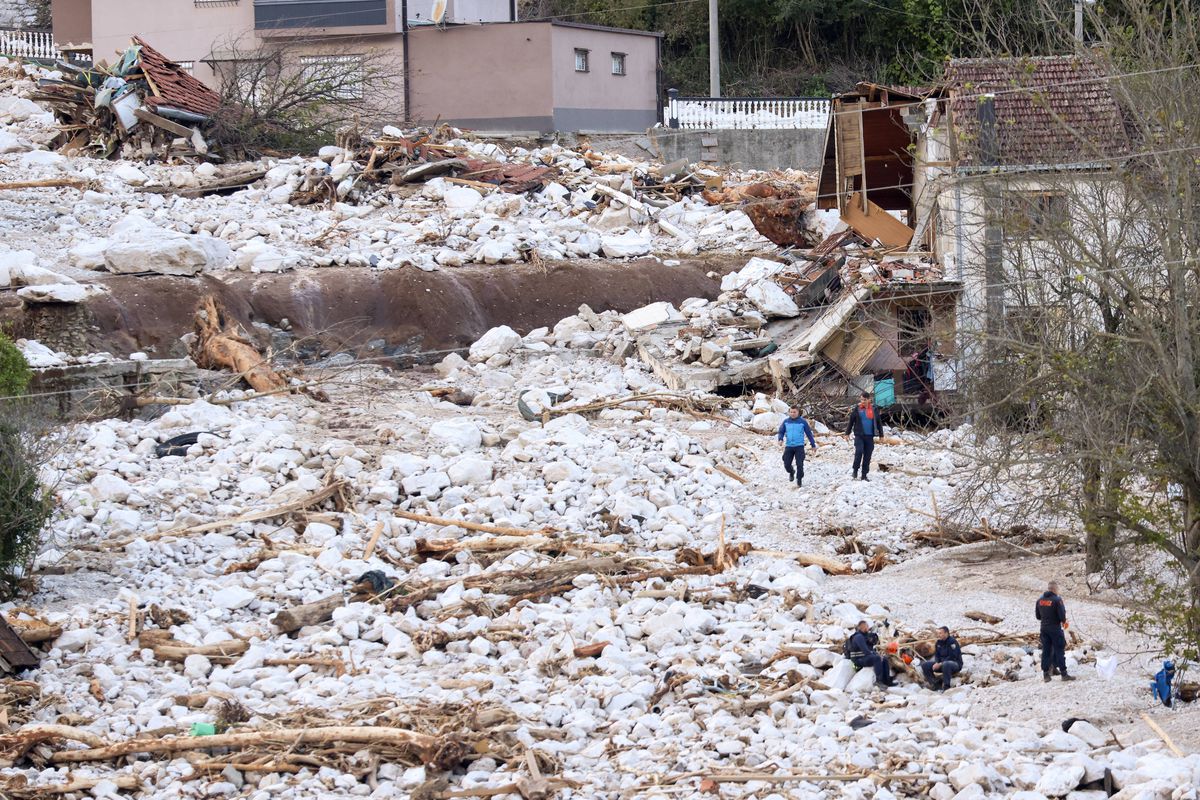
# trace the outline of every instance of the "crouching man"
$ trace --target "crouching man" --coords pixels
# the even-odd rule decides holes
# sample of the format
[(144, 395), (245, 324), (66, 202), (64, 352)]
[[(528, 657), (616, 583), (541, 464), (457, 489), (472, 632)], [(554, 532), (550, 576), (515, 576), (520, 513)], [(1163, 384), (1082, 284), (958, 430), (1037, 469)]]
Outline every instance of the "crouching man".
[[(943, 691), (951, 687), (953, 676), (961, 671), (963, 660), (960, 646), (947, 627), (943, 626), (938, 628), (933, 657), (920, 664), (927, 684), (938, 691)], [(940, 676), (935, 679), (935, 674)]]
[(870, 667), (874, 670), (876, 684), (887, 687), (894, 686), (895, 682), (891, 676), (891, 667), (889, 661), (874, 650), (879, 642), (878, 635), (870, 631), (868, 623), (864, 620), (860, 620), (857, 624), (855, 632), (850, 636), (845, 646), (846, 654), (858, 669)]

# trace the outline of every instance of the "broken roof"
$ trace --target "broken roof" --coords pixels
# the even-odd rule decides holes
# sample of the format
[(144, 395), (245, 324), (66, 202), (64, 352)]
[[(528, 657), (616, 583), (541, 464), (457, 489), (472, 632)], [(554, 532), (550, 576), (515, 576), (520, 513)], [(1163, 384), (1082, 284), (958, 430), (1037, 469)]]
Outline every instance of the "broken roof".
[(1119, 108), (1104, 71), (1092, 60), (1077, 56), (1048, 56), (1044, 57), (951, 59), (945, 73), (960, 165), (981, 165), (978, 107), (981, 94), (995, 94), (999, 165), (1080, 165), (1127, 153), (1129, 141)]
[(187, 73), (176, 63), (171, 61), (141, 38), (135, 35), (131, 41), (140, 48), (140, 66), (154, 93), (145, 98), (146, 104), (155, 109), (164, 106), (209, 117), (221, 106), (219, 95), (200, 81)]

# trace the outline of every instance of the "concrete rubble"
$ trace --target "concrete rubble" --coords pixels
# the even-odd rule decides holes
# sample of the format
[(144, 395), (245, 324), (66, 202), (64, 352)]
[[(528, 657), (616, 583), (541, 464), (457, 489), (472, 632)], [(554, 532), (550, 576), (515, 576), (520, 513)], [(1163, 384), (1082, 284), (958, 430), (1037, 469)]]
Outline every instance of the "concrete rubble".
[[(0, 769), (0, 779), (47, 787), (81, 779), (124, 782), (131, 797), (413, 797), (416, 793), (493, 789), (496, 797), (521, 798), (534, 770), (557, 797), (698, 796), (702, 781), (750, 775), (720, 786), (728, 797), (1085, 797), (1109, 779), (1123, 797), (1196, 798), (1200, 757), (1174, 758), (1157, 739), (1114, 746), (1093, 725), (1065, 734), (1054, 722), (981, 721), (966, 714), (976, 694), (1007, 682), (1037, 680), (1036, 654), (1016, 635), (965, 645), (964, 686), (941, 696), (904, 677), (896, 688), (881, 690), (840, 655), (842, 641), (859, 617), (874, 621), (887, 640), (928, 630), (835, 589), (821, 566), (800, 567), (784, 533), (761, 523), (778, 514), (781, 499), (728, 475), (765, 479), (754, 436), (728, 424), (761, 413), (777, 424), (782, 409), (764, 397), (734, 401), (708, 417), (644, 400), (584, 413), (568, 412), (612, 397), (671, 393), (642, 363), (597, 357), (582, 324), (574, 318), (524, 337), (502, 327), (481, 338), (467, 358), (446, 358), (433, 385), (363, 367), (361, 385), (374, 387), (369, 416), (356, 389), (335, 389), (331, 406), (291, 396), (177, 406), (153, 421), (105, 421), (71, 426), (63, 453), (51, 465), (65, 508), (40, 568), (77, 564), (42, 577), (46, 621), (64, 630), (25, 679), (37, 681), (44, 698), (0, 743), (11, 748), (38, 724), (68, 719), (82, 745), (49, 739), (29, 751), (57, 763)], [(188, 730), (199, 723), (230, 733), (382, 724), (436, 738), (440, 754), (364, 743), (336, 754), (318, 745), (240, 745), (227, 755), (151, 754), (123, 763), (87, 749), (135, 739), (203, 746)], [(845, 506), (841, 521), (887, 528), (896, 540), (925, 522), (879, 511), (914, 491), (907, 485), (866, 484), (876, 501)], [(564, 412), (543, 423), (522, 421), (512, 403), (533, 388), (555, 396)], [(284, 506), (332, 484), (341, 500), (255, 521), (246, 511)], [(903, 456), (910, 467), (954, 471), (944, 455), (903, 433)], [(280, 616), (334, 598), (322, 616), (282, 636)], [(188, 431), (203, 431), (181, 456), (153, 457), (159, 443)], [(1079, 673), (1097, 656), (1087, 642), (1075, 642), (1068, 662)], [(441, 386), (474, 392), (469, 408), (436, 399)], [(79, 582), (102, 562), (109, 578), (99, 593)], [(542, 571), (566, 568), (566, 584), (529, 582)], [(352, 587), (375, 571), (384, 582), (364, 595)], [(580, 318), (620, 325), (617, 315), (584, 310)], [(944, 431), (939, 441), (965, 446), (970, 432)], [(952, 485), (924, 478), (922, 485), (947, 497)], [(569, 572), (575, 562), (600, 572)]]

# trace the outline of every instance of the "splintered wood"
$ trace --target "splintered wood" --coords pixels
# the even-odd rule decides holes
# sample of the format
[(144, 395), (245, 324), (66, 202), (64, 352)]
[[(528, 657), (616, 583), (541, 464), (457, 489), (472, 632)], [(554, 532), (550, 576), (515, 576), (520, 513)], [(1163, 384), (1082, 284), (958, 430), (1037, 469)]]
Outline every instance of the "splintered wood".
[(211, 294), (203, 298), (195, 317), (195, 331), (197, 338), (192, 348), (192, 355), (198, 366), (210, 369), (226, 369), (238, 374), (252, 388), (260, 392), (272, 392), (287, 389), (287, 384), (284, 378), (273, 370), (268, 362), (249, 341), (246, 335), (237, 324), (228, 319), (224, 310)]

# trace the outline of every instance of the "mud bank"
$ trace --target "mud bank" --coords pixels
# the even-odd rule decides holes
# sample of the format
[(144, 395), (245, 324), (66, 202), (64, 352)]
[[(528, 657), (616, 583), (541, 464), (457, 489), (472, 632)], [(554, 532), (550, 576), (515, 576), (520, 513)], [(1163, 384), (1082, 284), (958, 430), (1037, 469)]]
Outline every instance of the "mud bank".
[[(489, 329), (505, 323), (523, 333), (541, 326), (551, 326), (586, 303), (596, 310), (627, 311), (661, 299), (677, 303), (689, 297), (714, 297), (719, 291), (719, 276), (741, 266), (745, 258), (726, 256), (687, 260), (673, 267), (651, 258), (627, 263), (565, 262), (545, 266), (470, 267), (432, 272), (409, 269), (383, 271), (349, 268), (333, 268), (281, 274), (235, 275), (219, 280), (212, 277), (108, 276), (100, 280), (111, 292), (88, 303), (87, 348), (122, 355), (139, 350), (159, 358), (183, 356), (185, 349), (179, 338), (192, 330), (193, 313), (200, 297), (213, 292), (263, 346), (272, 338), (277, 347), (293, 336), (306, 356), (367, 349), (391, 355), (466, 347)], [(11, 306), (6, 313), (20, 336), (24, 312)], [(272, 336), (268, 327), (289, 326), (291, 337)]]

